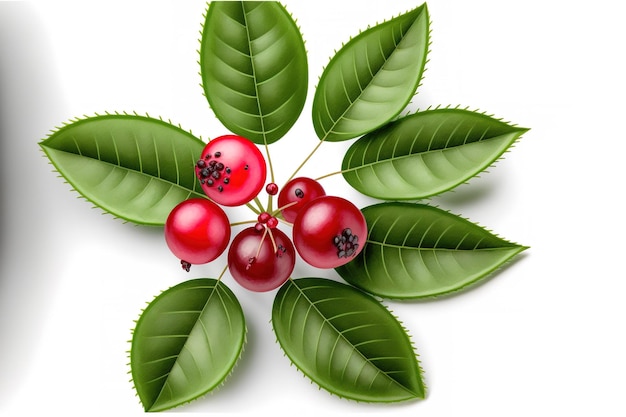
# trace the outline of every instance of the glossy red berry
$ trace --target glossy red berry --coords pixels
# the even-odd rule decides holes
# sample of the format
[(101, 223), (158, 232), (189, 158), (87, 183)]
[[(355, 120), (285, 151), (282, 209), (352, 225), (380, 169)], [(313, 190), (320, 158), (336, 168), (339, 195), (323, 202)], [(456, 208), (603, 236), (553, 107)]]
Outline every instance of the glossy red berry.
[(300, 209), (309, 202), (320, 196), (324, 196), (325, 192), (322, 186), (316, 181), (310, 178), (302, 177), (291, 179), (281, 190), (278, 197), (278, 206), (281, 210), (284, 219), (289, 222), (293, 223)]
[(169, 214), (164, 227), (164, 232), (167, 245), (174, 255), (183, 261), (183, 267), (188, 270), (190, 264), (202, 264), (210, 262), (220, 256), (226, 249), (230, 240), (231, 230), (229, 220), (223, 209), (216, 204), (204, 198), (193, 198), (179, 203)]
[(294, 268), (296, 256), (294, 247), (288, 236), (278, 229), (257, 231), (254, 227), (250, 227), (243, 230), (235, 236), (228, 252), (228, 265), (230, 273), (240, 285), (249, 290), (259, 292), (269, 291), (278, 288), (289, 278)]
[(293, 228), (294, 245), (302, 258), (311, 265), (320, 268), (334, 268), (350, 262), (362, 249), (367, 237), (367, 227), (365, 219), (360, 210), (352, 203), (344, 198), (332, 196), (323, 196), (315, 199), (304, 206), (296, 218)]
[(237, 206), (247, 203), (257, 196), (262, 189), (266, 179), (267, 170), (265, 160), (261, 152), (254, 143), (240, 136), (232, 135), (225, 135), (211, 140), (205, 147), (196, 165), (195, 170), (204, 191), (210, 199), (222, 205), (229, 206)]
[(266, 192), (270, 195), (276, 195), (278, 192), (278, 188), (277, 184), (273, 183), (269, 183), (266, 187)]

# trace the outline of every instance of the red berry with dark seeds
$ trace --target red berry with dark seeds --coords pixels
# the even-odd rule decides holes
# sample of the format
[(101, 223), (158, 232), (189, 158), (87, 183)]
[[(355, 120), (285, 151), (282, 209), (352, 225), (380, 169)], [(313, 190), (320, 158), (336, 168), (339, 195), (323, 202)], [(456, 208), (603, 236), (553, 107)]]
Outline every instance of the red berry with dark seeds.
[(309, 202), (318, 197), (326, 195), (322, 186), (316, 181), (310, 178), (302, 177), (291, 179), (281, 190), (278, 197), (278, 206), (281, 210), (284, 219), (289, 222), (293, 223), (300, 209)]
[(257, 196), (262, 189), (266, 179), (267, 171), (265, 160), (261, 152), (254, 143), (242, 137), (234, 135), (226, 135), (211, 140), (205, 147), (196, 165), (195, 169), (203, 190), (211, 200), (225, 206), (239, 206), (247, 203)]
[(169, 214), (164, 227), (164, 233), (167, 245), (174, 255), (179, 258), (184, 269), (188, 271), (191, 264), (202, 264), (210, 262), (220, 256), (228, 246), (231, 234), (231, 229), (229, 220), (223, 209), (216, 204), (207, 199), (201, 198), (194, 198), (181, 202)]
[(253, 226), (243, 230), (235, 236), (228, 251), (228, 265), (230, 273), (240, 285), (249, 290), (259, 292), (270, 291), (279, 287), (290, 277), (295, 265), (296, 254), (293, 244), (287, 235), (278, 229), (258, 231)]
[(367, 236), (367, 225), (364, 217), (360, 210), (351, 202), (340, 197), (330, 196), (321, 196), (310, 202), (301, 209), (294, 223), (293, 230), (294, 245), (302, 258), (311, 265), (320, 268), (335, 268), (349, 262), (363, 249)]

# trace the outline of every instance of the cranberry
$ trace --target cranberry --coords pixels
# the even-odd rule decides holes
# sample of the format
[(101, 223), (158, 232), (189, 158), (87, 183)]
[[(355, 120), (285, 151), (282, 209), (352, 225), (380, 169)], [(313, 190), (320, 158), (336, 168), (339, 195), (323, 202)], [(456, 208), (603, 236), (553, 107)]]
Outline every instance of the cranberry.
[(269, 183), (266, 187), (266, 192), (270, 195), (276, 195), (278, 192), (278, 186), (274, 183)]
[(285, 185), (279, 194), (278, 199), (278, 204), (284, 219), (288, 222), (293, 223), (300, 209), (309, 202), (320, 196), (324, 196), (325, 192), (322, 186), (316, 181), (312, 179), (304, 177), (299, 177), (291, 180)]
[(210, 199), (224, 206), (237, 206), (247, 203), (257, 196), (262, 189), (266, 179), (267, 171), (265, 160), (261, 152), (254, 143), (242, 137), (234, 135), (226, 135), (211, 140), (205, 147), (196, 165), (195, 170), (204, 191)]
[(271, 230), (267, 228), (263, 231), (258, 231), (254, 226), (243, 230), (235, 236), (228, 252), (228, 265), (230, 273), (240, 285), (249, 290), (259, 292), (269, 291), (278, 288), (289, 278), (294, 268), (296, 255), (294, 247), (288, 236), (278, 229)]
[(223, 210), (216, 204), (204, 198), (194, 198), (181, 202), (169, 214), (164, 227), (164, 231), (166, 242), (172, 253), (180, 259), (184, 269), (188, 271), (191, 264), (202, 264), (210, 262), (220, 256), (225, 250), (230, 239), (231, 231), (229, 220)]
[(332, 196), (322, 196), (306, 204), (300, 211), (294, 223), (293, 230), (294, 245), (302, 258), (311, 265), (320, 268), (334, 268), (345, 264), (352, 260), (363, 248), (367, 235), (367, 227), (365, 219), (360, 210), (352, 203), (344, 198)]

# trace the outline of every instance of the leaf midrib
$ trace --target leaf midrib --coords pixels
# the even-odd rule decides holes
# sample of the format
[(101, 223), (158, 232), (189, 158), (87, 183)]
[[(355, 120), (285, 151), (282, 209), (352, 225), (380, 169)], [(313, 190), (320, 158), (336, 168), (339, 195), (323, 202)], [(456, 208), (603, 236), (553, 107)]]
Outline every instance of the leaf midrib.
[(267, 132), (266, 134), (264, 115), (261, 106), (259, 95), (258, 85), (256, 73), (255, 62), (252, 45), (251, 38), (248, 26), (247, 13), (245, 7), (245, 3), (241, 1), (242, 12), (246, 34), (249, 54), (251, 67), (252, 71), (252, 76), (255, 92), (255, 96), (261, 127), (261, 133), (263, 137), (263, 142), (266, 147), (268, 143), (267, 140)]
[(452, 252), (460, 252), (458, 253), (466, 252), (485, 251), (483, 252), (494, 251), (501, 251), (514, 249), (518, 248), (522, 248), (523, 246), (512, 244), (509, 246), (494, 247), (469, 249), (449, 248), (426, 247), (416, 246), (406, 246), (395, 244), (370, 240), (368, 239), (365, 244), (371, 244), (384, 247), (407, 250), (433, 251)]
[[(186, 186), (163, 177), (159, 175), (155, 175), (146, 171), (133, 169), (125, 166), (108, 161), (84, 155), (83, 155), (78, 148), (78, 153), (63, 150), (43, 144), (40, 145), (49, 157), (51, 156), (50, 150), (54, 151), (54, 153), (61, 153), (89, 159), (103, 164), (144, 175), (148, 177), (157, 179), (161, 181), (190, 191), (192, 193), (204, 197), (204, 195), (199, 193), (195, 188), (192, 189)], [(176, 163), (177, 177), (179, 177), (179, 165)], [(141, 161), (139, 165), (143, 165)], [(59, 169), (58, 165), (56, 169)]]
[[(340, 122), (344, 120), (346, 115), (360, 99), (368, 88), (370, 87), (381, 71), (387, 64), (390, 58), (398, 48), (419, 18), (424, 9), (422, 9), (415, 18), (406, 32), (401, 35), (401, 39), (395, 46), (394, 51), (384, 58), (384, 62), (376, 72), (362, 88), (360, 82), (358, 82), (360, 91), (355, 100), (350, 100), (350, 103), (343, 112), (332, 124), (321, 139), (321, 141), (326, 140), (331, 133), (339, 134), (343, 134), (343, 132), (335, 132), (334, 129)], [(328, 101), (326, 98), (326, 93), (324, 90), (324, 106), (331, 117), (332, 118), (328, 109)], [(345, 91), (345, 83), (344, 78), (342, 75), (341, 79)], [(369, 68), (369, 60), (368, 62), (368, 69), (371, 75), (371, 68)], [(320, 124), (324, 124), (320, 122)]]
[(429, 154), (442, 153), (465, 146), (493, 141), (501, 139), (505, 136), (508, 136), (516, 132), (510, 132), (508, 133), (473, 142), (465, 143), (461, 145), (439, 149), (432, 149), (424, 151), (406, 154), (406, 155), (393, 156), (389, 158), (379, 159), (366, 163), (361, 163), (360, 165), (344, 169), (340, 172), (345, 173), (373, 167), (380, 164), (391, 163), (409, 158), (422, 157)]
[[(419, 393), (414, 392), (389, 375), (386, 371), (383, 370), (375, 364), (366, 356), (348, 339), (344, 335), (341, 331), (335, 327), (317, 307), (317, 306), (296, 283), (297, 280), (290, 279), (291, 283), (299, 291), (301, 296), (307, 300), (312, 309), (314, 309), (324, 322), (338, 334), (340, 338), (352, 346), (354, 351), (358, 352), (359, 356), (367, 363), (369, 364), (379, 372), (383, 374), (396, 385), (400, 387), (405, 391), (414, 396), (418, 395)], [(307, 289), (318, 288), (332, 288), (327, 286), (318, 285), (311, 287), (307, 287)]]
[[(180, 355), (185, 349), (189, 340), (190, 335), (199, 323), (201, 323), (201, 318), (214, 295), (219, 292), (218, 286), (221, 284), (218, 280), (214, 285), (210, 286), (206, 285), (202, 285), (186, 288), (184, 290), (194, 290), (211, 288), (211, 291), (207, 298), (207, 299), (199, 313), (196, 321), (186, 336), (185, 342), (178, 353), (169, 357), (173, 357), (177, 358), (172, 363), (172, 365), (166, 373), (159, 378), (166, 377), (157, 396), (151, 405), (151, 409), (156, 404), (158, 404), (160, 399), (163, 394), (166, 387), (169, 387), (168, 380), (169, 382), (169, 376), (172, 370), (177, 363)], [(229, 318), (229, 323), (231, 323), (230, 328), (232, 332), (232, 324), (230, 320), (230, 316), (228, 312), (228, 309), (222, 300), (220, 295), (220, 300), (226, 314)], [(158, 377), (153, 380), (159, 379)]]

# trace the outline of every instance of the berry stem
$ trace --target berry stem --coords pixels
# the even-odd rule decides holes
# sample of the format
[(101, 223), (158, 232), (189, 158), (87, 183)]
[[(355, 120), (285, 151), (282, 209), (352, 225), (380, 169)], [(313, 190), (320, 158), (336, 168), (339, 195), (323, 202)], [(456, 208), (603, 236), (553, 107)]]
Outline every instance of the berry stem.
[(292, 175), (291, 175), (287, 181), (288, 182), (296, 176), (296, 175), (308, 161), (319, 148), (322, 144), (326, 138), (326, 136), (323, 137), (310, 153), (304, 160), (296, 169)]
[(258, 209), (259, 207), (260, 212), (262, 212), (266, 211), (259, 199), (260, 198), (256, 197), (255, 198), (254, 200), (257, 205)]
[(226, 265), (223, 269), (219, 276), (218, 275), (217, 281), (220, 282), (225, 273), (228, 268), (228, 265)]
[(271, 216), (275, 216), (283, 210), (290, 207), (295, 205), (298, 204), (298, 201), (293, 201), (283, 206), (278, 208), (274, 211), (270, 211)]
[(265, 151), (266, 153), (268, 165), (269, 165), (270, 177), (272, 183), (275, 182), (274, 179), (274, 175), (273, 166), (269, 150), (269, 147), (266, 140), (264, 140)]
[(247, 221), (243, 221), (230, 223), (231, 228), (232, 227), (248, 224), (254, 224), (258, 221), (256, 220), (249, 220)]
[(316, 178), (315, 180), (318, 181), (322, 179), (323, 179), (336, 175), (341, 174), (345, 171), (343, 170), (339, 170), (341, 171), (336, 171)]
[(250, 209), (256, 214), (260, 214), (263, 210), (260, 210), (255, 207), (249, 203), (247, 203), (246, 206)]
[(275, 240), (271, 229), (268, 227), (266, 227), (266, 229), (269, 233), (270, 239), (272, 243), (274, 252), (276, 253), (278, 250), (278, 248)]

